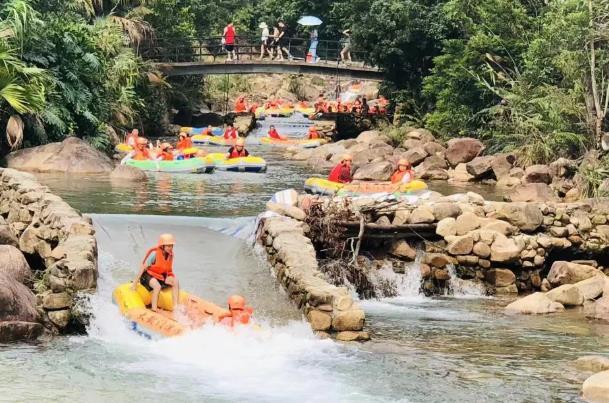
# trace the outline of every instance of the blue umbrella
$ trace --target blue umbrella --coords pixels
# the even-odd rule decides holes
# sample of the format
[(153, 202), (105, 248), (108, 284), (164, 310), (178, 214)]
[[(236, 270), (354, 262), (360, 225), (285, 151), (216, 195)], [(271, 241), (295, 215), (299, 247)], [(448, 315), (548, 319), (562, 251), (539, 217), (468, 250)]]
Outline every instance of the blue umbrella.
[(318, 26), (322, 24), (322, 20), (317, 17), (313, 16), (304, 16), (299, 19), (297, 23), (304, 26)]

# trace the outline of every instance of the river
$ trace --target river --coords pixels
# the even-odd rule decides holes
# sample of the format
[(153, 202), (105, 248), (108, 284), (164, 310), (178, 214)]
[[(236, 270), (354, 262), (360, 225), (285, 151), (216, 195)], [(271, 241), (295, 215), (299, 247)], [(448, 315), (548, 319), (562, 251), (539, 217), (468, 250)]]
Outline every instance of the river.
[[(576, 311), (544, 317), (511, 316), (504, 313), (505, 300), (480, 296), (474, 288), (455, 286), (455, 295), (428, 299), (416, 292), (417, 275), (403, 275), (400, 297), (362, 302), (373, 341), (352, 346), (316, 338), (271, 275), (270, 268), (252, 247), (250, 238), (255, 218), (273, 192), (293, 186), (300, 190), (308, 169), (282, 159), (279, 151), (251, 145), (250, 152), (263, 155), (270, 164), (267, 174), (153, 175), (147, 184), (117, 185), (98, 177), (72, 178), (60, 175), (39, 175), (40, 180), (78, 209), (91, 215), (96, 228), (100, 253), (99, 289), (90, 301), (94, 315), (86, 336), (59, 337), (45, 342), (0, 346), (3, 381), (0, 385), (0, 401), (50, 401), (129, 402), (150, 400), (183, 402), (202, 401), (328, 402), (339, 401), (383, 402), (388, 401), (421, 402), (540, 402), (577, 401), (584, 375), (575, 371), (571, 361), (585, 354), (607, 351), (609, 326), (583, 320)], [(230, 293), (242, 293), (255, 308), (264, 330), (258, 333), (245, 330), (232, 333), (220, 328), (208, 327), (179, 338), (156, 341), (145, 340), (129, 330), (110, 299), (115, 285), (132, 279), (136, 265), (160, 232), (171, 231), (177, 236), (175, 269), (184, 288), (222, 304)], [(302, 122), (290, 120), (293, 130), (302, 130)], [(268, 121), (253, 136), (265, 132)]]

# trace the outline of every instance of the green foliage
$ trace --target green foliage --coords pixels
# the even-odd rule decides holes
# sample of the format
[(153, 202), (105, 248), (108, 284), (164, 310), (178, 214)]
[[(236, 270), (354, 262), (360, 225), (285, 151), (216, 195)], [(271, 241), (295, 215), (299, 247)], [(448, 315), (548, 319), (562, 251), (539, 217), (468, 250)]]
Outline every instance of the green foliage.
[(609, 197), (609, 189), (605, 186), (601, 186), (605, 180), (609, 180), (609, 159), (606, 155), (600, 158), (585, 158), (581, 164), (576, 175), (578, 188), (580, 189), (583, 196), (588, 197)]

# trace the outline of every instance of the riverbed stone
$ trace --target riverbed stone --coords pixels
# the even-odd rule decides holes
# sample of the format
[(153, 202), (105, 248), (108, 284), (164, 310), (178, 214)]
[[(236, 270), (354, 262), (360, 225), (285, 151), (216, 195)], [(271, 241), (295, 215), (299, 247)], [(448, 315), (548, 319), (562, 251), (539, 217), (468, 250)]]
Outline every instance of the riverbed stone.
[(475, 214), (470, 212), (465, 212), (457, 217), (455, 225), (456, 227), (456, 231), (457, 235), (463, 235), (469, 233), (469, 232), (479, 228), (482, 225), (483, 219)]
[(5, 275), (9, 278), (21, 283), (23, 283), (30, 280), (32, 275), (31, 269), (22, 252), (14, 246), (8, 245), (0, 245), (0, 273)]
[(468, 255), (472, 250), (474, 245), (474, 241), (471, 235), (464, 235), (462, 236), (458, 236), (449, 242), (447, 248), (447, 252), (453, 255)]
[(381, 161), (379, 162), (375, 162), (364, 165), (357, 169), (354, 175), (354, 179), (359, 180), (365, 180), (388, 181), (393, 173), (393, 165), (388, 161)]
[(71, 315), (69, 308), (64, 310), (60, 310), (52, 311), (48, 312), (48, 317), (58, 328), (62, 329), (66, 328), (69, 322)]
[(482, 258), (486, 258), (490, 256), (491, 252), (490, 248), (486, 243), (482, 242), (478, 242), (474, 245), (473, 249), (473, 253), (478, 256)]
[(110, 177), (112, 181), (138, 182), (142, 182), (147, 181), (147, 177), (146, 173), (142, 170), (132, 166), (124, 165), (119, 165), (111, 172)]
[(469, 182), (475, 180), (475, 177), (467, 171), (467, 165), (464, 163), (460, 163), (453, 169), (449, 171), (450, 180), (454, 182)]
[(471, 161), (466, 164), (466, 168), (468, 173), (477, 179), (488, 175), (492, 170), (492, 163), (495, 158), (494, 156), (478, 156)]
[(351, 331), (343, 331), (336, 334), (336, 340), (341, 341), (347, 342), (358, 341), (366, 341), (370, 340), (370, 336), (368, 332), (362, 331), (357, 332)]
[(435, 221), (435, 218), (433, 212), (430, 207), (426, 205), (422, 205), (414, 209), (411, 214), (409, 218), (409, 223), (414, 224), (431, 223)]
[(406, 208), (401, 208), (396, 211), (392, 222), (393, 225), (402, 225), (408, 222), (410, 215), (410, 210), (404, 209)]
[(424, 255), (424, 262), (434, 267), (439, 268), (444, 267), (449, 264), (455, 264), (457, 260), (445, 254), (439, 253), (428, 253)]
[(43, 333), (43, 327), (40, 323), (23, 321), (0, 321), (0, 343), (7, 343), (19, 341), (32, 341), (38, 338)]
[(365, 143), (369, 143), (376, 139), (378, 139), (381, 133), (377, 130), (368, 130), (370, 131), (365, 131), (359, 134), (357, 138), (356, 137), (357, 142)]
[(326, 312), (321, 312), (323, 311), (313, 309), (307, 314), (307, 318), (311, 326), (314, 331), (324, 331), (330, 329), (332, 323), (332, 319), (331, 315)]
[(448, 217), (458, 217), (461, 213), (461, 208), (457, 204), (449, 202), (440, 202), (432, 204), (432, 210), (436, 221), (440, 221)]
[(400, 157), (405, 159), (410, 162), (411, 166), (415, 166), (422, 162), (428, 155), (426, 151), (421, 147), (416, 147), (410, 149), (401, 155)]
[(517, 245), (513, 239), (503, 236), (497, 235), (490, 248), (491, 252), (490, 260), (494, 262), (498, 262), (503, 263), (511, 262), (518, 259), (520, 255), (522, 248)]
[(543, 183), (547, 184), (551, 183), (551, 179), (550, 170), (547, 165), (533, 165), (526, 168), (525, 173), (523, 180), (524, 183)]
[(27, 287), (5, 273), (0, 273), (0, 321), (11, 321), (38, 322), (39, 316), (36, 307), (36, 299), (33, 293)]
[(495, 155), (492, 162), (491, 161), (491, 166), (494, 176), (499, 180), (505, 177), (509, 177), (510, 170), (511, 170), (516, 159), (514, 155), (505, 153)]
[(392, 255), (398, 258), (406, 260), (413, 261), (416, 257), (416, 251), (404, 240), (396, 240), (393, 244), (389, 252)]
[(498, 203), (498, 207), (496, 211), (496, 218), (506, 220), (511, 224), (519, 228), (524, 231), (531, 232), (537, 230), (543, 221), (543, 215), (539, 207), (530, 203)]
[(334, 315), (332, 323), (332, 328), (337, 331), (358, 331), (363, 328), (365, 315), (363, 310), (359, 309), (349, 309), (351, 310), (343, 311), (339, 312)]
[(584, 297), (577, 287), (572, 284), (565, 284), (553, 289), (546, 294), (546, 296), (555, 302), (559, 302), (565, 306), (577, 306), (582, 305), (584, 301)]
[(65, 309), (71, 307), (73, 300), (69, 294), (65, 292), (61, 292), (59, 293), (49, 293), (43, 296), (43, 300), (42, 307), (48, 310), (52, 310)]
[(487, 282), (497, 287), (506, 287), (510, 285), (515, 283), (516, 278), (514, 274), (511, 270), (507, 269), (490, 269), (485, 274), (485, 278)]
[(40, 146), (14, 151), (6, 156), (6, 163), (9, 168), (29, 171), (48, 172), (81, 173), (79, 174), (108, 173), (113, 170), (114, 166), (111, 160), (105, 155), (81, 139), (74, 137), (69, 137), (61, 142), (48, 144)]
[(505, 194), (504, 198), (506, 201), (517, 202), (540, 202), (557, 201), (558, 199), (550, 186), (544, 183), (526, 183), (514, 186), (509, 192)]
[(306, 213), (301, 209), (297, 207), (285, 204), (276, 203), (269, 201), (266, 204), (267, 210), (272, 211), (278, 214), (292, 218), (299, 221), (303, 221), (306, 217)]
[(603, 290), (606, 285), (609, 284), (609, 278), (605, 275), (601, 273), (595, 276), (579, 282), (575, 283), (574, 286), (577, 287), (582, 294), (585, 300), (593, 300), (597, 298), (603, 294)]
[(565, 261), (555, 261), (552, 265), (548, 274), (547, 279), (553, 287), (566, 284), (574, 284), (593, 277), (602, 274), (599, 270), (591, 266), (582, 265)]
[(587, 356), (579, 357), (574, 363), (575, 367), (579, 369), (584, 371), (595, 372), (605, 371), (609, 370), (609, 356), (589, 355)]
[(0, 216), (0, 245), (6, 245), (17, 246), (18, 242), (17, 238), (11, 230), (9, 225), (4, 218), (5, 217)]
[(438, 155), (443, 156), (446, 151), (446, 148), (442, 145), (436, 142), (426, 142), (423, 147), (426, 152), (430, 155)]
[(484, 149), (484, 145), (479, 140), (472, 138), (452, 138), (447, 143), (447, 149), (445, 155), (447, 162), (453, 167), (460, 163), (465, 163), (469, 162), (479, 155)]
[(562, 304), (555, 302), (550, 299), (543, 292), (537, 292), (517, 300), (506, 306), (505, 310), (509, 312), (524, 314), (545, 314), (563, 311), (564, 307)]
[(583, 398), (587, 401), (595, 403), (609, 403), (609, 370), (596, 373), (585, 380), (582, 387), (583, 394)]
[(455, 236), (457, 232), (456, 223), (455, 218), (449, 217), (443, 219), (437, 223), (436, 230), (436, 234), (437, 234), (443, 237), (451, 236)]

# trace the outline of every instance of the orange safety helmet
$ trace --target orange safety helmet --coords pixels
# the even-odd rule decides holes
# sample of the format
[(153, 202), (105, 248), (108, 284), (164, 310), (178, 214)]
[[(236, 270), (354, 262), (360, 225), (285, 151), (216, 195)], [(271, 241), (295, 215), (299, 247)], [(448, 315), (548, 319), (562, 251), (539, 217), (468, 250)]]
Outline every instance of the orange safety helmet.
[(158, 246), (175, 245), (176, 242), (173, 234), (165, 233), (160, 235), (159, 239)]
[(146, 138), (142, 137), (138, 137), (137, 142), (138, 143), (136, 144), (145, 145), (149, 142), (148, 141)]
[(164, 151), (171, 148), (172, 148), (171, 144), (167, 142), (163, 142), (161, 145), (160, 149)]
[(399, 160), (397, 165), (399, 166), (397, 167), (402, 166), (410, 167), (410, 164), (408, 160), (402, 158), (402, 159)]
[(237, 309), (244, 310), (245, 308), (245, 298), (241, 296), (237, 295), (233, 295), (228, 298), (228, 303), (229, 309)]

